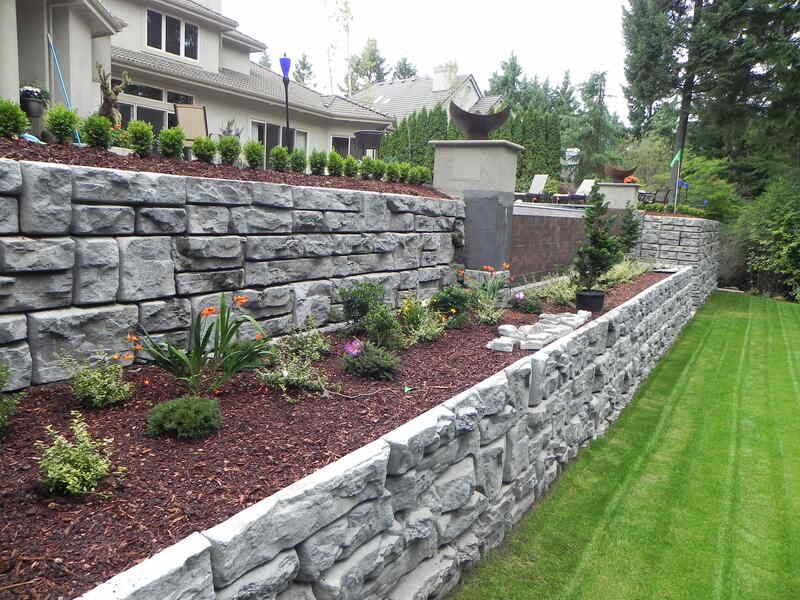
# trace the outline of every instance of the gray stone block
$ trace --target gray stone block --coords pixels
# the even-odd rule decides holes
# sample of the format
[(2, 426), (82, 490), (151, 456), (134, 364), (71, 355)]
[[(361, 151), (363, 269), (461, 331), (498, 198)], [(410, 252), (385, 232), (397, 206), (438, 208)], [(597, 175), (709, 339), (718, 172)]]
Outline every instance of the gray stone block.
[(230, 228), (231, 217), (229, 208), (220, 206), (187, 206), (187, 211), (188, 233), (195, 234), (227, 234)]
[(507, 405), (502, 411), (496, 414), (482, 418), (479, 422), (479, 429), (481, 433), (481, 444), (485, 445), (502, 436), (515, 424), (519, 417), (519, 412), (512, 405)]
[(145, 172), (138, 172), (133, 174), (130, 184), (130, 204), (137, 204), (169, 206), (181, 206), (187, 203), (187, 177)]
[(172, 299), (144, 302), (139, 305), (139, 322), (143, 328), (149, 332), (156, 332), (189, 327), (191, 320), (191, 309), (190, 300), (183, 298), (170, 298)]
[(428, 489), (433, 482), (436, 474), (431, 471), (419, 471), (415, 469), (411, 469), (403, 474), (395, 476), (389, 475), (386, 480), (386, 489), (391, 493), (392, 505), (394, 512), (406, 510), (412, 510), (418, 507), (418, 499), (420, 495)]
[(312, 235), (278, 236), (248, 236), (246, 240), (246, 259), (252, 261), (264, 261), (276, 259), (287, 259), (305, 257), (322, 257), (334, 254), (335, 245), (332, 236), (328, 235), (314, 234)]
[(97, 235), (122, 234), (129, 234), (134, 232), (135, 216), (133, 208), (124, 206), (108, 206), (72, 205), (72, 219), (71, 230), (73, 234), (93, 234)]
[(72, 192), (71, 171), (69, 167), (40, 163), (21, 162), (21, 167), (23, 178), (22, 194), (20, 198), (20, 228), (22, 232), (32, 234), (64, 234), (69, 232), (71, 221), (71, 196)]
[(117, 242), (114, 238), (86, 238), (76, 240), (76, 260), (74, 280), (73, 302), (78, 305), (108, 302), (114, 302), (117, 296), (119, 285), (119, 253)]
[(249, 262), (245, 264), (245, 272), (246, 286), (268, 286), (314, 279), (330, 278), (334, 273), (334, 263), (332, 258), (318, 258), (314, 259), (298, 259), (264, 262)]
[(250, 571), (223, 589), (217, 590), (216, 600), (257, 600), (269, 598), (274, 599), (276, 594), (286, 589), (297, 574), (299, 563), (297, 553), (293, 550), (288, 550), (276, 556), (273, 560)]
[(173, 208), (144, 207), (137, 209), (135, 228), (137, 233), (154, 234), (161, 234), (182, 233), (186, 231), (187, 225), (187, 217), (186, 210), (182, 208)]
[(130, 182), (133, 176), (133, 172), (112, 169), (88, 167), (71, 167), (72, 175), (72, 195), (73, 199), (80, 202), (125, 203), (136, 203), (139, 199), (130, 197)]
[(0, 312), (15, 312), (44, 309), (70, 305), (72, 301), (73, 275), (72, 270), (52, 273), (22, 273), (11, 276), (0, 276)]
[(216, 600), (210, 566), (208, 541), (199, 533), (193, 533), (184, 539), (89, 591), (75, 600), (147, 600), (180, 598), (182, 600)]
[(250, 234), (290, 233), (292, 229), (292, 211), (272, 208), (252, 207), (233, 207), (231, 211), (231, 230), (236, 233)]
[(16, 390), (26, 388), (31, 384), (32, 366), (32, 359), (29, 344), (25, 342), (19, 342), (7, 345), (0, 346), (0, 365), (8, 366), (11, 370), (10, 377), (8, 384), (0, 390), (3, 392)]
[(513, 425), (506, 435), (503, 469), (503, 482), (508, 483), (514, 481), (529, 465), (529, 447), (530, 441), (527, 434), (528, 430), (527, 419), (520, 419), (517, 423)]
[(416, 569), (402, 577), (388, 594), (387, 600), (424, 600), (445, 598), (458, 584), (460, 577), (459, 566), (456, 549), (446, 545), (435, 556), (422, 562)]
[(275, 208), (285, 208), (290, 209), (293, 205), (293, 200), (292, 193), (293, 187), (288, 185), (260, 182), (252, 182), (252, 201), (253, 205)]
[(187, 181), (187, 202), (194, 204), (213, 204), (233, 206), (252, 204), (253, 194), (253, 185), (249, 182), (231, 180), (199, 178), (189, 177)]
[(473, 457), (467, 457), (449, 468), (435, 479), (429, 490), (423, 494), (421, 502), (435, 513), (440, 514), (459, 509), (468, 502), (476, 485), (476, 474)]
[(312, 586), (308, 584), (300, 584), (292, 583), (285, 591), (277, 595), (275, 600), (317, 600), (313, 592)]
[[(294, 547), (314, 533), (347, 513), (362, 502), (382, 496), (389, 453), (389, 447), (382, 441), (377, 441), (363, 447), (238, 513), (226, 521), (203, 533), (212, 543), (212, 560), (215, 587), (219, 588), (228, 585), (250, 570), (271, 560), (284, 550)], [(259, 540), (258, 545), (253, 545), (254, 538)]]
[(294, 323), (297, 327), (314, 326), (320, 326), (327, 323), (329, 314), (331, 309), (331, 302), (329, 297), (321, 296), (309, 296), (296, 301), (294, 313)]
[(4, 315), (0, 316), (0, 344), (6, 344), (17, 341), (26, 339), (27, 335), (27, 320), (25, 314), (16, 314), (12, 315)]
[(175, 281), (177, 293), (181, 295), (219, 291), (234, 290), (243, 287), (244, 283), (244, 272), (241, 268), (240, 269), (227, 270), (204, 272), (191, 272), (179, 273), (175, 275)]
[(28, 314), (29, 340), (33, 362), (33, 382), (37, 384), (56, 381), (67, 378), (69, 374), (57, 364), (58, 359), (65, 354), (84, 359), (99, 353), (111, 354), (127, 350), (126, 336), (136, 325), (138, 318), (138, 308), (134, 305), (111, 305), (92, 308), (73, 308), (36, 312)]
[(294, 309), (295, 295), (293, 289), (287, 286), (268, 288), (261, 290), (245, 289), (237, 292), (237, 295), (248, 297), (248, 302), (243, 305), (241, 309), (244, 313), (248, 314), (257, 320), (269, 317), (291, 313)]
[(0, 234), (19, 233), (19, 211), (17, 198), (9, 196), (0, 196)]
[(300, 210), (331, 211), (348, 211), (361, 212), (365, 194), (361, 192), (351, 190), (307, 187), (292, 187), (294, 203), (293, 207)]
[(388, 472), (392, 475), (400, 475), (414, 467), (421, 461), (426, 450), (432, 451), (439, 447), (443, 440), (447, 441), (453, 438), (455, 430), (455, 415), (444, 407), (438, 406), (428, 411), (390, 432), (383, 437), (391, 449), (388, 465)]
[(176, 271), (197, 271), (231, 269), (242, 266), (244, 261), (244, 244), (245, 238), (233, 236), (183, 236), (172, 238), (173, 255)]
[(0, 270), (7, 273), (42, 271), (59, 271), (73, 268), (75, 260), (75, 242), (70, 238), (41, 238), (37, 239), (25, 237), (0, 237)]
[(458, 509), (443, 514), (437, 520), (437, 526), (439, 533), (439, 543), (444, 544), (452, 542), (458, 537), (469, 529), (477, 518), (488, 506), (488, 501), (487, 497), (475, 490), (470, 497), (467, 503)]
[(333, 212), (325, 212), (325, 222), (327, 227), (326, 231), (342, 233), (351, 232), (362, 232), (366, 230), (365, 225), (364, 216), (359, 213)]
[(502, 439), (480, 448), (475, 456), (476, 474), (476, 484), (478, 489), (491, 500), (496, 499), (500, 494), (503, 478), (503, 469), (505, 450), (505, 440)]
[(120, 272), (119, 301), (132, 301), (171, 296), (175, 295), (176, 291), (174, 273), (174, 265), (171, 254), (171, 245), (169, 237), (132, 237), (119, 239), (120, 257)]
[(22, 189), (22, 177), (19, 161), (0, 159), (0, 195), (18, 195)]
[(313, 211), (308, 211), (292, 210), (292, 231), (296, 233), (301, 232), (329, 232), (330, 228), (323, 212)]

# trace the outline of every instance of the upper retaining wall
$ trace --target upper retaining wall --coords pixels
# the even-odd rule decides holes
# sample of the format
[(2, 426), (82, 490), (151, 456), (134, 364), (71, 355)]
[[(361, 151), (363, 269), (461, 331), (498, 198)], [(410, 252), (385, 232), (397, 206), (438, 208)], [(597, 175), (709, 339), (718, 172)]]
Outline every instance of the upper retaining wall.
[(126, 334), (140, 322), (148, 331), (176, 340), (185, 339), (191, 317), (208, 305), (217, 303), (219, 291), (248, 295), (251, 300), (244, 308), (271, 333), (280, 334), (312, 317), (318, 326), (329, 322), (339, 301), (338, 290), (366, 278), (384, 284), (387, 302), (395, 304), (403, 290), (425, 297), (453, 278), (454, 238), (463, 239), (463, 202), (337, 189), (298, 187), (267, 183), (208, 179), (52, 164), (0, 160), (0, 362), (15, 369), (9, 390), (63, 379), (67, 374), (55, 363), (62, 352), (85, 356), (101, 352), (112, 353), (126, 350)]
[(80, 600), (146, 600), (178, 596), (185, 600), (432, 600), (444, 597), (457, 583), (462, 571), (499, 543), (536, 500), (541, 498), (569, 460), (575, 458), (581, 447), (606, 432), (694, 313), (686, 299), (694, 284), (691, 268), (682, 269), (601, 317), (483, 381), (366, 446), (240, 512), (218, 526), (191, 536), (85, 594)]

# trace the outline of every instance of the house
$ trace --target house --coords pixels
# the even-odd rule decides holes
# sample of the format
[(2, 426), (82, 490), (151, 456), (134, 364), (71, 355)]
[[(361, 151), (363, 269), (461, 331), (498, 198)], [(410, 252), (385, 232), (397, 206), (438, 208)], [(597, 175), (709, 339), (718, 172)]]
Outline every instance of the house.
[(472, 75), (459, 75), (457, 64), (453, 61), (434, 68), (434, 77), (415, 77), (399, 80), (381, 82), (373, 84), (353, 95), (352, 99), (371, 109), (393, 116), (398, 122), (423, 108), (430, 110), (441, 104), (446, 110), (451, 100), (465, 110), (487, 115), (502, 104), (502, 96), (485, 96)]
[[(269, 148), (286, 143), (283, 75), (250, 62), (250, 53), (265, 51), (265, 44), (238, 31), (238, 24), (220, 13), (221, 0), (0, 0), (0, 49), (3, 59), (0, 68), (0, 96), (16, 98), (20, 84), (32, 83), (50, 89), (55, 103), (64, 103), (60, 79), (48, 49), (49, 34), (59, 55), (62, 75), (73, 105), (83, 117), (97, 111), (101, 99), (95, 65), (100, 64), (119, 81), (126, 70), (132, 82), (119, 97), (123, 121), (142, 120), (151, 123), (156, 131), (175, 124), (174, 104), (194, 104), (206, 106), (210, 134), (219, 134), (232, 119), (241, 130), (242, 142), (257, 139)], [(290, 126), (296, 130), (294, 147), (306, 151), (335, 149), (344, 155), (360, 153), (354, 143), (354, 131), (384, 129), (394, 120), (387, 113), (340, 96), (324, 95), (294, 81), (289, 86)]]

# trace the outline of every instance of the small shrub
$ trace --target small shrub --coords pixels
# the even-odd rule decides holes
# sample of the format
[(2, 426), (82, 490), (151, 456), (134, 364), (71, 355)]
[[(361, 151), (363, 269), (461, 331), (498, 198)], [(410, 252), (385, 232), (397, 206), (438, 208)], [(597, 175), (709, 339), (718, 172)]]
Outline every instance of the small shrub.
[(409, 173), (412, 166), (409, 162), (402, 162), (398, 164), (399, 174), (399, 181), (406, 183), (408, 182)]
[[(677, 204), (677, 213), (679, 214), (693, 216), (702, 218), (706, 218), (707, 214), (704, 209), (697, 208), (684, 204)], [(641, 210), (656, 212), (662, 212), (668, 214), (673, 213), (674, 206), (670, 203), (668, 204), (652, 203), (650, 204), (645, 204), (640, 206)]]
[(4, 438), (9, 424), (10, 418), (16, 413), (21, 395), (22, 394), (7, 394), (0, 397), (0, 439)]
[(451, 285), (440, 290), (431, 298), (429, 306), (435, 311), (449, 318), (453, 315), (461, 314), (468, 311), (472, 300), (472, 296), (470, 292), (462, 287), (455, 285)]
[(361, 161), (359, 167), (359, 173), (362, 179), (368, 179), (372, 177), (373, 173), (374, 166), (375, 160), (370, 157), (364, 157)]
[(196, 396), (183, 396), (178, 398), (160, 403), (153, 408), (148, 415), (148, 434), (155, 436), (173, 436), (179, 439), (196, 439), (209, 436), (222, 427), (223, 421), (218, 401), (215, 399)]
[(335, 151), (331, 151), (328, 156), (328, 175), (336, 177), (341, 176), (343, 173), (345, 160), (339, 153)]
[(491, 325), (499, 323), (503, 317), (503, 310), (498, 307), (498, 297), (489, 291), (480, 288), (476, 288), (474, 295), (472, 310), (477, 321), (482, 324)]
[(153, 148), (154, 136), (152, 125), (143, 121), (131, 121), (128, 126), (127, 131), (129, 139), (130, 148), (134, 150), (139, 157), (147, 157), (151, 152)]
[(385, 177), (386, 175), (386, 181), (393, 183), (400, 181), (400, 166), (396, 163), (388, 163), (386, 166)]
[(289, 154), (288, 149), (282, 146), (275, 146), (270, 153), (270, 166), (274, 171), (283, 172), (287, 171), (289, 164)]
[(246, 162), (251, 169), (256, 169), (264, 166), (265, 148), (264, 144), (257, 141), (249, 141), (244, 146), (243, 150)]
[(218, 145), (221, 162), (226, 165), (233, 166), (238, 162), (242, 150), (240, 139), (234, 136), (221, 136), (218, 142)]
[(86, 143), (90, 146), (95, 148), (108, 149), (111, 142), (112, 122), (105, 117), (98, 115), (90, 115), (83, 123), (81, 129), (81, 136), (82, 142)]
[(130, 148), (130, 141), (128, 132), (124, 129), (120, 128), (113, 128), (111, 132), (111, 140), (110, 142), (111, 146), (123, 148)]
[(420, 172), (422, 179), (421, 183), (425, 184), (432, 183), (433, 179), (433, 174), (431, 168), (427, 167), (428, 166), (420, 167), (421, 171)]
[(68, 440), (51, 426), (47, 426), (46, 431), (51, 440), (49, 445), (39, 440), (34, 445), (44, 453), (39, 463), (43, 477), (43, 481), (52, 493), (79, 495), (93, 492), (101, 480), (111, 472), (111, 465), (108, 455), (109, 440), (93, 440), (82, 416), (78, 411), (73, 411), (70, 427), (72, 433), (73, 441)]
[(618, 237), (622, 252), (627, 253), (631, 252), (635, 246), (640, 236), (640, 232), (642, 224), (632, 208), (626, 208), (621, 216), (620, 230)]
[(108, 362), (103, 362), (97, 365), (85, 367), (74, 373), (70, 381), (71, 389), (74, 397), (90, 408), (100, 408), (121, 402), (132, 397), (134, 385), (123, 380), (123, 370), (120, 364)]
[(429, 178), (429, 171), (426, 167), (416, 166), (410, 168), (407, 178), (407, 183), (414, 185), (420, 185), (428, 182)]
[(304, 150), (296, 150), (291, 153), (290, 158), (290, 168), (292, 172), (299, 173), (305, 173), (306, 167), (306, 156)]
[(626, 259), (624, 259), (611, 267), (598, 281), (600, 289), (607, 289), (623, 283), (629, 282), (640, 275), (648, 272), (652, 270), (652, 265), (646, 262)]
[(471, 317), (469, 312), (465, 312), (461, 313), (455, 314), (446, 320), (444, 325), (446, 329), (460, 329), (469, 325), (471, 321)]
[(310, 154), (309, 161), (309, 166), (311, 174), (319, 176), (325, 175), (325, 171), (328, 160), (328, 155), (324, 152), (315, 150)]
[(315, 322), (310, 318), (304, 327), (296, 330), (291, 334), (282, 338), (278, 344), (281, 353), (289, 355), (296, 356), (315, 362), (319, 360), (331, 352), (331, 345), (328, 338), (315, 328)]
[(352, 374), (377, 380), (392, 380), (400, 370), (400, 358), (392, 352), (369, 342), (366, 342), (351, 353), (347, 351), (343, 358), (343, 366), (345, 371)]
[(59, 105), (53, 107), (48, 110), (45, 116), (45, 126), (56, 138), (58, 142), (63, 144), (74, 141), (74, 133), (80, 123), (80, 119), (76, 111), (67, 109), (64, 105)]
[(420, 342), (429, 342), (438, 339), (444, 331), (446, 319), (440, 315), (434, 314), (425, 303), (416, 297), (405, 299), (399, 311), (399, 320), (408, 346)]
[(372, 305), (363, 320), (363, 327), (369, 340), (374, 344), (381, 347), (394, 350), (399, 349), (403, 347), (403, 333), (397, 316), (392, 308), (382, 302)]
[(173, 127), (161, 131), (159, 135), (159, 145), (161, 154), (165, 157), (176, 159), (183, 159), (185, 140), (185, 134), (181, 127)]
[(310, 359), (297, 355), (289, 354), (282, 357), (273, 368), (258, 371), (258, 378), (268, 386), (279, 389), (284, 395), (293, 389), (298, 390), (323, 391), (328, 385), (326, 377), (314, 367)]
[(381, 160), (374, 160), (372, 164), (371, 174), (373, 179), (378, 180), (382, 180), (385, 174), (386, 170), (386, 163)]
[(344, 157), (343, 168), (343, 174), (348, 177), (355, 177), (358, 175), (359, 163), (355, 158), (351, 156)]
[(20, 135), (26, 131), (31, 124), (26, 114), (17, 103), (4, 99), (0, 99), (0, 137), (7, 138)]
[(217, 153), (217, 143), (211, 138), (203, 136), (195, 139), (192, 146), (192, 151), (195, 157), (199, 160), (206, 163), (213, 163)]
[(545, 280), (542, 284), (535, 287), (528, 291), (528, 295), (547, 300), (559, 305), (566, 306), (574, 304), (577, 287), (574, 277), (574, 273), (567, 276), (558, 276)]
[(350, 287), (343, 289), (339, 292), (343, 305), (344, 317), (349, 321), (357, 328), (360, 324), (362, 320), (373, 306), (379, 304), (383, 304), (384, 296), (384, 287), (377, 283), (358, 283)]
[(530, 314), (541, 314), (543, 308), (539, 299), (532, 295), (529, 295), (521, 291), (512, 296), (510, 303), (513, 308), (522, 312)]

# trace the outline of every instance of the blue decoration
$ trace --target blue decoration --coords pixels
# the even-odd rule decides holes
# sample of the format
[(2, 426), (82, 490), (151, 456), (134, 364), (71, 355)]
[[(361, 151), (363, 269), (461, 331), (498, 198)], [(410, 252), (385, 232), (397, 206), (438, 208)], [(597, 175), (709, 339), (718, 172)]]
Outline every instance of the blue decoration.
[(284, 54), (279, 60), (281, 67), (282, 72), (284, 77), (288, 77), (289, 75), (291, 63), (291, 59)]

